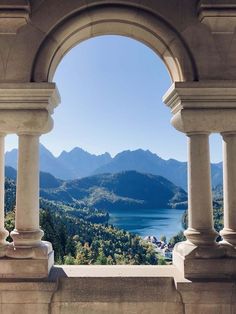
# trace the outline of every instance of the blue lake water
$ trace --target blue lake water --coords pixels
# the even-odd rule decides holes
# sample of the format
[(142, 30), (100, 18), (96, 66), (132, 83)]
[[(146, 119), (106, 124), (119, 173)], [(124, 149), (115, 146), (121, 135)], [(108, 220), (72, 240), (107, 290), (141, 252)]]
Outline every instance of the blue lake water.
[(114, 210), (108, 214), (110, 214), (110, 218), (109, 223), (117, 227), (131, 232), (139, 235), (143, 237), (150, 235), (159, 238), (164, 234), (168, 239), (179, 232), (182, 228), (181, 220), (183, 214), (185, 210), (177, 209), (161, 209), (139, 210), (123, 210)]

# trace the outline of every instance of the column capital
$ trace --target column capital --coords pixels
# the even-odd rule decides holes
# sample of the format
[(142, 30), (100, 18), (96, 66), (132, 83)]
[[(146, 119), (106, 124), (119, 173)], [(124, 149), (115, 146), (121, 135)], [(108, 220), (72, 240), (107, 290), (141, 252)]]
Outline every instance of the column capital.
[(54, 109), (60, 102), (60, 97), (57, 89), (55, 83), (0, 83), (0, 105), (1, 127), (1, 132), (7, 134), (11, 133), (22, 134), (41, 134), (49, 132), (53, 126), (53, 121), (51, 117)]
[(226, 132), (221, 132), (221, 136), (224, 138), (229, 137), (236, 136), (236, 131), (228, 131)]
[(178, 130), (185, 133), (199, 132), (208, 133), (219, 133), (236, 131), (236, 81), (231, 81), (227, 82), (223, 81), (203, 81), (199, 82), (177, 82), (172, 85), (163, 98), (164, 103), (170, 108), (173, 114), (173, 117), (171, 121), (172, 125)]
[(200, 22), (208, 26), (213, 34), (222, 34), (233, 35), (235, 31), (236, 11), (236, 4), (234, 0), (219, 0), (215, 1), (209, 0), (200, 0), (198, 6), (198, 15)]
[(52, 114), (55, 107), (57, 107), (60, 102), (60, 95), (55, 83), (0, 83), (0, 110), (8, 109), (21, 110), (45, 110)]
[(193, 132), (194, 131), (190, 132), (187, 132), (186, 135), (188, 137), (200, 135), (205, 135), (209, 136), (210, 134), (210, 132), (204, 131), (197, 131)]

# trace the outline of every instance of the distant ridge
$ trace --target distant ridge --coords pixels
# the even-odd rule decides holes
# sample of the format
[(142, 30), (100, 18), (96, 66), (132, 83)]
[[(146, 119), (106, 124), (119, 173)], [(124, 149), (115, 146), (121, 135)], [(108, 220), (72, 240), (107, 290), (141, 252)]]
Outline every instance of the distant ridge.
[[(187, 204), (187, 193), (182, 189), (178, 187), (163, 177), (150, 174), (144, 174), (133, 171), (124, 171), (116, 174), (101, 174), (75, 180), (63, 181), (54, 177), (50, 173), (40, 172), (40, 196), (48, 200), (62, 202), (72, 204), (76, 204), (76, 206), (94, 208), (110, 211), (114, 209), (119, 210), (135, 209), (136, 210), (141, 209), (186, 208)], [(5, 172), (7, 178), (16, 181), (17, 173), (14, 168), (7, 166)]]
[[(55, 157), (51, 152), (42, 145), (40, 145), (40, 170), (44, 172), (50, 173), (57, 178), (65, 180), (76, 179), (86, 177), (97, 174), (108, 173), (118, 173), (124, 171), (129, 171), (133, 170), (142, 173), (148, 173), (165, 177), (176, 185), (181, 187), (187, 191), (187, 163), (178, 161), (174, 159), (165, 160), (148, 150), (137, 149), (133, 151), (127, 150), (117, 154), (113, 159), (108, 152), (100, 155), (91, 154), (78, 147), (74, 148), (69, 152), (63, 151), (59, 157)], [(211, 169), (212, 183), (213, 187), (222, 184), (222, 163), (211, 164)], [(13, 149), (12, 151), (6, 153), (6, 165), (16, 168), (17, 160), (17, 150)]]
[(187, 193), (182, 189), (178, 187), (163, 177), (150, 174), (145, 174), (134, 171), (125, 171), (115, 174), (101, 174), (75, 180), (65, 181), (59, 188), (49, 189), (41, 189), (41, 196), (46, 199), (68, 203), (75, 203), (80, 206), (85, 207), (101, 209), (108, 211), (112, 211), (113, 209), (120, 210), (135, 209), (133, 210), (144, 209), (184, 208), (187, 206)]
[[(63, 180), (55, 178), (54, 176), (49, 173), (43, 172), (40, 171), (40, 188), (44, 189), (48, 189), (57, 188), (59, 187), (63, 184)], [(13, 167), (7, 166), (5, 168), (5, 177), (7, 177), (9, 179), (16, 181), (17, 177), (17, 172)]]
[(71, 178), (78, 178), (85, 177), (89, 175), (98, 168), (111, 161), (112, 159), (109, 153), (105, 153), (101, 155), (97, 155), (91, 154), (87, 152), (80, 148), (77, 147), (72, 150), (68, 152), (63, 151), (57, 159), (65, 168), (69, 170), (69, 173), (72, 173)]

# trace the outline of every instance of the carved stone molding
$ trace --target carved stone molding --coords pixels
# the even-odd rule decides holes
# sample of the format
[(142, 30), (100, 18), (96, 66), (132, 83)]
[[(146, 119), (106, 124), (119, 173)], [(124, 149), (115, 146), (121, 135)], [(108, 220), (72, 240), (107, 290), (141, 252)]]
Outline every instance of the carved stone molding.
[(2, 0), (0, 4), (0, 34), (16, 34), (18, 30), (29, 22), (30, 8), (30, 4), (28, 0), (16, 0), (12, 1), (6, 0)]
[(215, 1), (211, 0), (202, 0), (199, 2), (198, 13), (199, 19), (202, 23), (207, 25), (211, 30), (212, 33), (219, 34), (232, 34), (235, 32), (236, 22), (236, 4), (235, 0), (219, 0)]

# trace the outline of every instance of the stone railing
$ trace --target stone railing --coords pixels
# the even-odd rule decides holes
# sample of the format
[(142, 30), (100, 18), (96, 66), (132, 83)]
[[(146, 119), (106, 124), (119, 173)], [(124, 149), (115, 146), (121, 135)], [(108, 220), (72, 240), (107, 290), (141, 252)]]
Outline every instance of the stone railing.
[[(236, 172), (234, 162), (234, 158), (236, 150), (236, 108), (235, 104), (236, 96), (235, 82), (205, 82), (175, 83), (164, 97), (164, 101), (171, 109), (173, 114), (172, 123), (176, 129), (186, 134), (188, 138), (188, 164), (189, 226), (185, 233), (187, 241), (179, 243), (175, 246), (173, 254), (173, 263), (185, 278), (229, 278), (236, 274), (235, 266), (236, 258), (235, 242), (236, 234), (235, 204), (236, 200), (235, 192)], [(43, 232), (39, 226), (39, 135), (50, 131), (53, 126), (51, 115), (54, 108), (59, 102), (59, 96), (55, 84), (49, 83), (23, 83), (21, 84), (0, 84), (0, 91), (0, 222), (0, 255), (1, 277), (20, 278), (42, 278), (47, 277), (53, 264), (53, 250), (50, 243), (42, 241)], [(4, 136), (11, 133), (17, 134), (19, 138), (19, 147), (16, 204), (16, 212), (15, 229), (10, 235), (14, 242), (10, 244), (6, 242), (7, 232), (4, 228)], [(219, 243), (216, 242), (218, 233), (214, 230), (210, 174), (209, 137), (210, 133), (222, 133), (224, 148), (224, 228), (220, 233), (224, 240)]]

